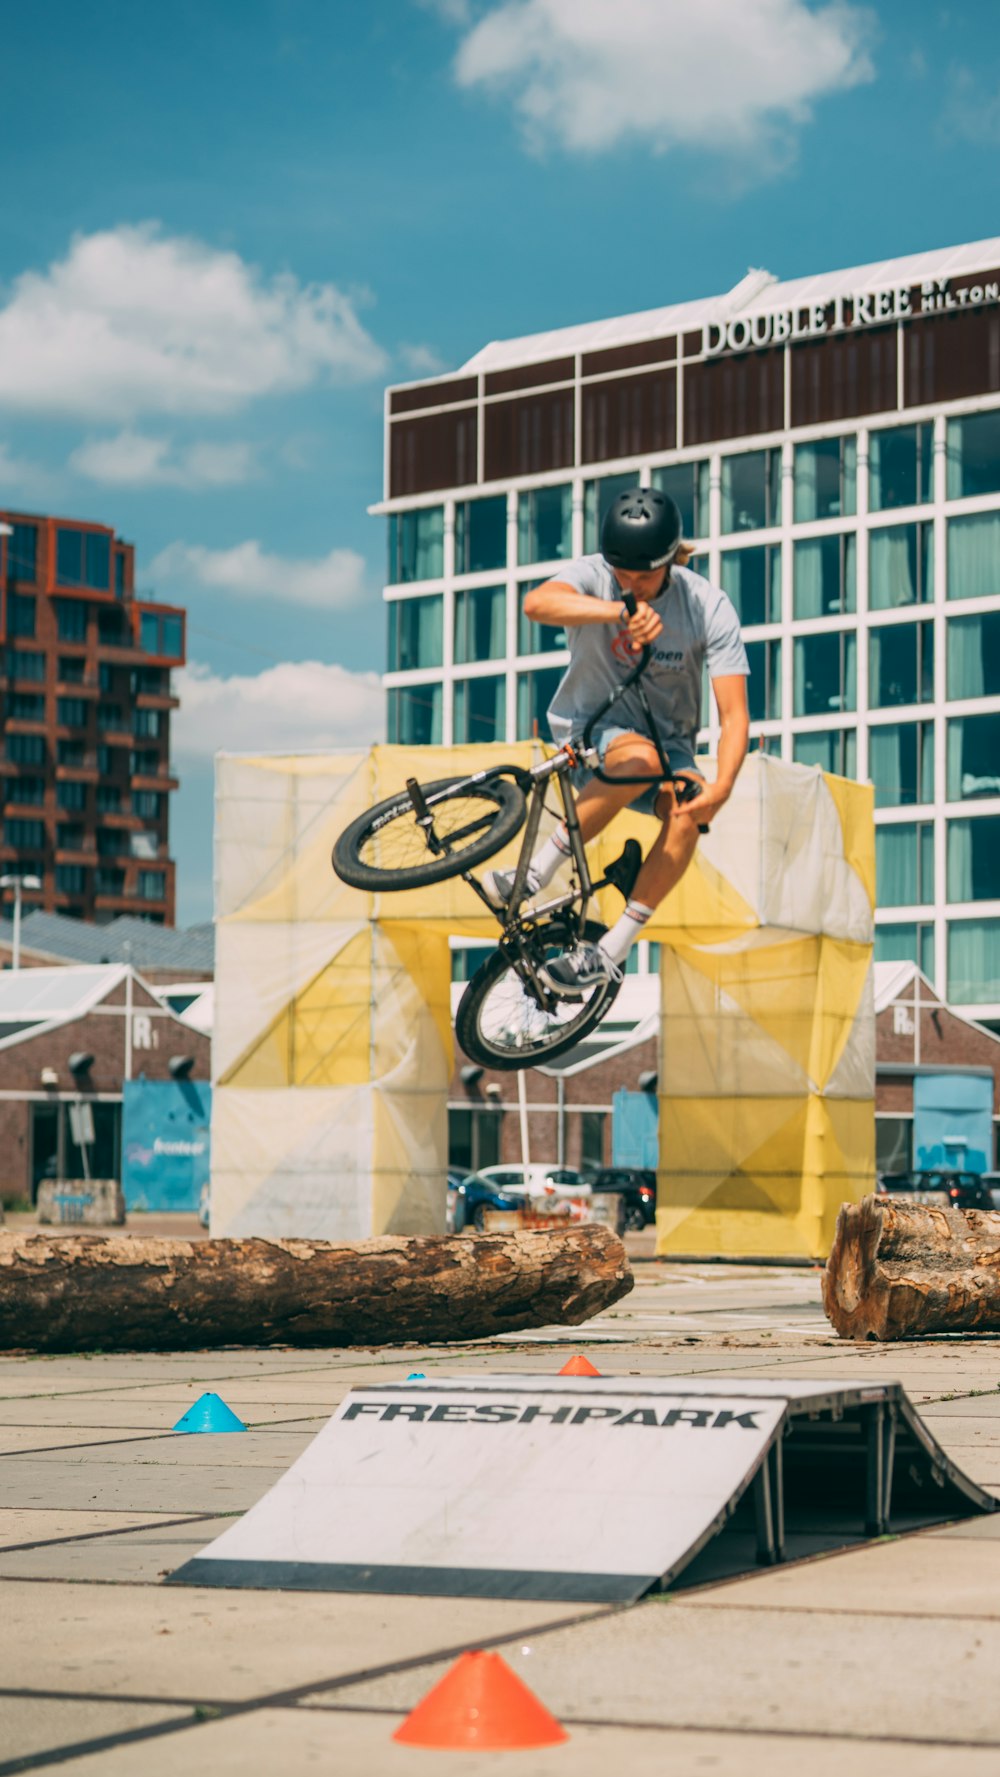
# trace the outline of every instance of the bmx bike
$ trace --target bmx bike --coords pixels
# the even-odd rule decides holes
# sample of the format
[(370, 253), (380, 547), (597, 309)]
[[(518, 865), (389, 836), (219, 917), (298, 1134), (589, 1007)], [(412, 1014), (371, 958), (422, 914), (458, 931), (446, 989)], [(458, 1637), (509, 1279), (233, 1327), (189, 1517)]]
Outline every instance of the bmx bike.
[[(672, 772), (640, 681), (652, 654), (646, 645), (630, 673), (590, 717), (579, 738), (571, 738), (548, 759), (530, 769), (502, 763), (475, 774), (424, 783), (409, 777), (402, 792), (380, 802), (350, 824), (335, 842), (332, 861), (335, 872), (348, 885), (377, 893), (422, 887), (456, 877), (464, 879), (501, 924), (499, 944), (468, 982), (456, 1012), (455, 1028), (460, 1045), (473, 1062), (498, 1070), (516, 1070), (554, 1059), (574, 1047), (603, 1019), (619, 991), (621, 980), (603, 980), (570, 996), (547, 987), (541, 973), (547, 960), (585, 940), (596, 942), (607, 928), (587, 915), (593, 893), (609, 884), (629, 899), (642, 862), (640, 843), (632, 838), (598, 881), (591, 879), (578, 819), (572, 775), (582, 765), (609, 784), (674, 784), (678, 802), (698, 795), (699, 780)], [(591, 738), (598, 721), (634, 686), (661, 766), (655, 776), (624, 776), (605, 773)], [(527, 905), (527, 876), (546, 808), (564, 819), (570, 844), (569, 889)], [(473, 872), (524, 830), (509, 900), (498, 910)], [(554, 788), (562, 805), (552, 810), (547, 799)], [(623, 601), (631, 616), (636, 608), (630, 593)]]

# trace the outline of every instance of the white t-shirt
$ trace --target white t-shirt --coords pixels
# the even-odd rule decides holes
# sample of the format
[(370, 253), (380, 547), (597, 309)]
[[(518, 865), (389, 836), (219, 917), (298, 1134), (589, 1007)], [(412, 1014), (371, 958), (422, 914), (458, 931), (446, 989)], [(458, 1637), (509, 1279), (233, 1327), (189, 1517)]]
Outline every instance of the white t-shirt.
[[(649, 602), (664, 626), (652, 646), (652, 657), (641, 682), (663, 742), (678, 741), (692, 754), (701, 720), (702, 666), (707, 665), (710, 678), (750, 674), (736, 610), (726, 593), (687, 568), (673, 567), (658, 597)], [(590, 716), (632, 670), (637, 656), (624, 626), (588, 624), (566, 628), (571, 660), (547, 713), (554, 740), (561, 745), (572, 733), (579, 734)], [(567, 563), (552, 578), (584, 594), (621, 606), (622, 590), (602, 555), (596, 554)], [(648, 725), (633, 688), (614, 705), (606, 720), (615, 726), (646, 732)]]

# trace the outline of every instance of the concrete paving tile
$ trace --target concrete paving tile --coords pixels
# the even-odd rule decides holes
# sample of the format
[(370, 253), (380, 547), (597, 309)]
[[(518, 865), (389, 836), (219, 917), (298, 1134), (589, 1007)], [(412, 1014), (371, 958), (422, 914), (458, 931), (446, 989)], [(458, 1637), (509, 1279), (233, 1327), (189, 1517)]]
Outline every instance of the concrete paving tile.
[[(75, 1536), (99, 1535), (108, 1532), (143, 1527), (155, 1527), (158, 1522), (171, 1514), (87, 1511), (70, 1512), (64, 1509), (46, 1510), (26, 1510), (4, 1506), (0, 1511), (0, 1550), (28, 1543), (41, 1542)], [(4, 1681), (0, 1665), (0, 1685)]]
[[(923, 1533), (929, 1537), (957, 1540), (1000, 1541), (1000, 1511), (987, 1516), (967, 1519)], [(998, 1492), (996, 1488), (987, 1487), (986, 1491)]]
[[(524, 1637), (500, 1649), (518, 1671), (529, 1670), (531, 1687), (569, 1728), (575, 1718), (825, 1735), (842, 1735), (845, 1724), (894, 1739), (961, 1739), (1000, 1747), (1000, 1691), (995, 1680), (1000, 1653), (1000, 1623), (949, 1617), (946, 1630), (940, 1619), (721, 1606), (710, 1610), (685, 1598), (646, 1604), (534, 1640)], [(446, 1669), (436, 1664), (348, 1688), (338, 1695), (340, 1702), (410, 1709)], [(527, 1662), (519, 1654), (525, 1641), (532, 1647)]]
[[(927, 1416), (936, 1419), (966, 1418), (987, 1421), (1000, 1421), (1000, 1391), (993, 1389), (986, 1393), (974, 1394), (970, 1392), (956, 1395), (956, 1399), (937, 1399), (928, 1410)], [(997, 1435), (1000, 1436), (1000, 1423), (997, 1423)]]
[(390, 1737), (400, 1717), (328, 1710), (262, 1710), (208, 1723), (135, 1746), (124, 1746), (73, 1761), (73, 1777), (133, 1777), (137, 1768), (147, 1777), (176, 1777), (179, 1771), (222, 1777), (250, 1777), (281, 1770), (299, 1773), (345, 1773), (352, 1777), (450, 1777), (493, 1777), (509, 1769), (520, 1777), (606, 1777), (609, 1771), (627, 1771), (630, 1777), (800, 1777), (805, 1766), (812, 1777), (842, 1777), (845, 1770), (882, 1777), (996, 1777), (996, 1753), (994, 1749), (908, 1746), (895, 1743), (859, 1744), (846, 1739), (784, 1738), (773, 1734), (744, 1736), (613, 1727), (571, 1727), (569, 1740), (557, 1746), (502, 1754), (416, 1748), (397, 1744)]
[[(316, 1432), (307, 1429), (295, 1431), (282, 1428), (269, 1431), (256, 1431), (190, 1434), (164, 1431), (135, 1440), (113, 1433), (105, 1438), (93, 1433), (64, 1434), (64, 1448), (56, 1444), (51, 1451), (38, 1450), (39, 1463), (114, 1463), (158, 1464), (164, 1467), (202, 1468), (207, 1466), (283, 1468), (289, 1466), (307, 1446)], [(0, 1459), (0, 1480), (18, 1458), (15, 1451)]]
[(68, 1428), (59, 1424), (43, 1426), (13, 1427), (0, 1425), (0, 1464), (6, 1456), (52, 1449), (57, 1450), (79, 1446), (85, 1448), (95, 1444), (114, 1449), (124, 1443), (131, 1443), (126, 1432), (107, 1429)]
[[(177, 1515), (190, 1512), (229, 1513), (248, 1510), (285, 1471), (286, 1465), (240, 1467), (238, 1462), (212, 1451), (203, 1466), (172, 1466), (145, 1455), (135, 1456), (131, 1462), (114, 1463), (98, 1450), (91, 1461), (54, 1456), (7, 1456), (1, 1465), (4, 1504), (45, 1509), (149, 1511)], [(213, 1446), (232, 1439), (233, 1433), (227, 1439), (211, 1438)]]
[(36, 1687), (119, 1696), (163, 1697), (164, 1702), (246, 1700), (458, 1646), (474, 1646), (481, 1640), (507, 1634), (519, 1641), (569, 1614), (566, 1607), (505, 1601), (375, 1597), (168, 1587), (95, 1586), (10, 1580), (4, 1582), (5, 1651), (0, 1685), (8, 1691)]
[(900, 1618), (911, 1616), (949, 1618), (986, 1617), (1000, 1623), (1000, 1549), (975, 1547), (969, 1540), (953, 1543), (922, 1533), (760, 1573), (685, 1597), (685, 1602), (700, 1609), (724, 1610), (730, 1607), (874, 1613)]
[[(168, 1433), (177, 1418), (198, 1398), (199, 1389), (173, 1393), (171, 1404), (176, 1404), (177, 1412), (171, 1413), (169, 1405), (161, 1401), (147, 1401), (139, 1391), (90, 1397), (60, 1397), (0, 1403), (0, 1428), (67, 1428), (97, 1435), (104, 1431), (121, 1434)], [(288, 1409), (280, 1403), (246, 1402), (247, 1422), (257, 1430), (291, 1419)], [(295, 1424), (324, 1423), (328, 1414), (308, 1407), (297, 1411), (306, 1416), (295, 1420)], [(232, 1392), (227, 1390), (223, 1397), (229, 1399)]]
[(49, 1542), (30, 1550), (0, 1550), (0, 1579), (60, 1580), (106, 1584), (158, 1584), (232, 1524), (232, 1518), (214, 1518), (185, 1523), (146, 1524), (110, 1535)]
[(4, 1761), (28, 1758), (61, 1751), (75, 1744), (169, 1722), (180, 1723), (190, 1718), (190, 1709), (110, 1701), (47, 1699), (43, 1701), (28, 1697), (11, 1697), (0, 1694), (0, 1756)]

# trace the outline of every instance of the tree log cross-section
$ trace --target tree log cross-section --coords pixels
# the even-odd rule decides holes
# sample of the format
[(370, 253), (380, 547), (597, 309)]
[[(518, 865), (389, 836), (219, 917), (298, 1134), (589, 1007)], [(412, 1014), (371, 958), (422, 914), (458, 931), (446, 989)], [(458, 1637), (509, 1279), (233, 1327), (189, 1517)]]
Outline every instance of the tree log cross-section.
[(254, 1238), (187, 1240), (81, 1234), (0, 1233), (0, 1349), (45, 1352), (183, 1350), (225, 1345), (378, 1346), (486, 1338), (548, 1324), (578, 1325), (629, 1292), (634, 1282), (621, 1240), (601, 1224), (577, 1228), (462, 1237), (384, 1236), (354, 1243)]
[(886, 1341), (939, 1333), (1000, 1331), (1000, 1213), (890, 1201), (869, 1195), (859, 1203), (842, 1205), (822, 1282), (824, 1309), (835, 1330), (844, 1338)]

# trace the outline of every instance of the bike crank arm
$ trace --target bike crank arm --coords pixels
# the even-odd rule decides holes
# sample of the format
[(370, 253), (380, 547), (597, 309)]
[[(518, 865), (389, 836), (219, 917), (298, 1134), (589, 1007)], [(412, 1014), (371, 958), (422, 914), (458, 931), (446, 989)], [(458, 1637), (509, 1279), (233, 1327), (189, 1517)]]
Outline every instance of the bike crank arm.
[(444, 854), (445, 848), (434, 832), (433, 818), (420, 785), (414, 778), (408, 778), (405, 784), (416, 818), (416, 824), (423, 829), (426, 843), (431, 852), (438, 856)]

